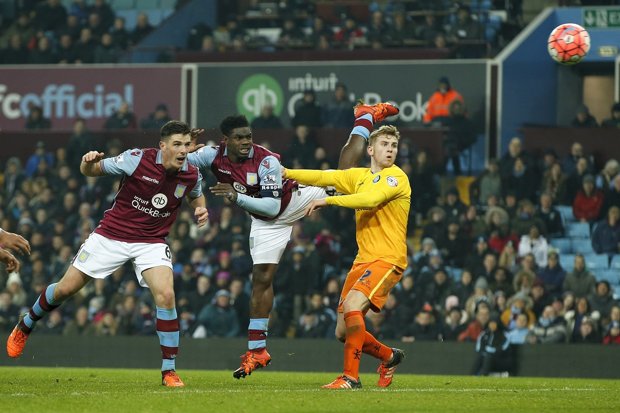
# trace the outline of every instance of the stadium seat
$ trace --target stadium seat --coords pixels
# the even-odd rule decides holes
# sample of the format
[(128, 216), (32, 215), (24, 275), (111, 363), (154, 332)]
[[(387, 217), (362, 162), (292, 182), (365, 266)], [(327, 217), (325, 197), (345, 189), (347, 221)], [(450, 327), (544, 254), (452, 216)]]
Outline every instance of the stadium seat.
[(149, 9), (145, 10), (141, 11), (146, 14), (148, 18), (149, 22), (152, 26), (158, 26), (161, 22), (163, 19), (162, 11), (157, 9)]
[(573, 270), (574, 268), (574, 261), (575, 255), (573, 254), (561, 254), (560, 257), (560, 263), (563, 269), (568, 272)]
[(604, 254), (586, 254), (584, 256), (587, 268), (591, 270), (595, 270), (600, 269), (605, 270), (609, 268), (609, 259), (608, 255)]
[(613, 256), (610, 263), (610, 269), (613, 269), (620, 272), (620, 254), (617, 254)]
[(593, 251), (591, 240), (589, 239), (573, 239), (572, 242), (572, 252), (574, 253), (589, 254), (595, 254), (594, 249)]
[(160, 6), (159, 1), (147, 0), (135, 0), (135, 8), (138, 10), (145, 12), (151, 10), (158, 10)]
[(110, 2), (110, 6), (117, 12), (121, 10), (135, 10), (135, 0), (114, 0)]
[(572, 242), (570, 238), (557, 238), (551, 240), (551, 246), (558, 250), (560, 254), (565, 254), (572, 253), (573, 251)]
[(138, 11), (136, 10), (118, 10), (116, 13), (117, 17), (123, 17), (125, 20), (125, 24), (126, 30), (131, 31), (135, 28), (137, 20)]
[(170, 10), (174, 10), (177, 0), (160, 0), (160, 7), (161, 9)]
[(565, 224), (576, 221), (576, 220), (573, 214), (572, 206), (568, 205), (558, 205), (554, 208), (556, 208), (562, 217), (563, 220)]
[(590, 238), (590, 227), (588, 223), (577, 222), (573, 222), (568, 224), (566, 228), (566, 233), (568, 237), (573, 238)]
[(620, 286), (620, 275), (617, 270), (610, 269), (605, 270), (597, 270), (594, 274), (598, 282), (599, 281), (607, 281), (612, 286), (612, 290), (616, 286)]
[(446, 269), (449, 275), (450, 275), (454, 282), (456, 282), (460, 281), (461, 275), (463, 271), (461, 268), (455, 267), (446, 267)]
[(613, 287), (614, 291), (613, 296), (615, 300), (620, 300), (620, 285)]

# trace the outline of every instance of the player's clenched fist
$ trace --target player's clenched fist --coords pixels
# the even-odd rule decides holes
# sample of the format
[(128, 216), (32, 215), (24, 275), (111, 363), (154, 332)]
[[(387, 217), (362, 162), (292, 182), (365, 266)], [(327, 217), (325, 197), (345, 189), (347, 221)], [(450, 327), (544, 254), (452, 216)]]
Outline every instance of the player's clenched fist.
[(21, 253), (30, 254), (31, 248), (29, 242), (24, 238), (21, 235), (5, 231), (0, 228), (0, 248), (7, 248), (14, 251), (20, 251)]
[(19, 271), (20, 267), (20, 262), (8, 251), (0, 248), (0, 262), (4, 263), (6, 265), (6, 269), (10, 274), (10, 272)]
[(90, 151), (83, 155), (82, 160), (83, 162), (88, 163), (94, 163), (98, 162), (103, 159), (104, 155), (104, 153), (102, 152), (94, 151)]
[(207, 223), (209, 214), (207, 209), (203, 207), (197, 207), (195, 210), (194, 215), (195, 215), (198, 227), (202, 227), (203, 226)]

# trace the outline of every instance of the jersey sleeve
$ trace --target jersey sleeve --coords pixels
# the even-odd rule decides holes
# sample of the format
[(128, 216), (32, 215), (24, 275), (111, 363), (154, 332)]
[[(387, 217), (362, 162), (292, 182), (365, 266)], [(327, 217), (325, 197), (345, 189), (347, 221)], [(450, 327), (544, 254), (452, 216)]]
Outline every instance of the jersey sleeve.
[(206, 146), (201, 148), (194, 152), (188, 154), (187, 158), (189, 163), (199, 168), (210, 167), (214, 160), (218, 152), (219, 148), (211, 146)]
[(198, 172), (197, 181), (195, 186), (194, 186), (189, 194), (189, 197), (193, 199), (198, 197), (202, 195), (202, 176), (200, 172)]
[(258, 173), (260, 189), (260, 194), (262, 198), (274, 198), (278, 199), (282, 197), (283, 186), (281, 172), (281, 165), (278, 159), (274, 156), (270, 155), (265, 157), (261, 162), (258, 169)]
[(126, 175), (131, 176), (137, 168), (144, 154), (141, 149), (129, 149), (114, 157), (102, 159), (100, 165), (102, 170), (105, 175)]
[(381, 177), (375, 184), (374, 190), (371, 192), (352, 193), (354, 194), (326, 198), (327, 204), (345, 207), (354, 209), (373, 208), (392, 200), (407, 192), (409, 186), (407, 176), (400, 174), (388, 174), (387, 176)]
[(286, 173), (288, 178), (293, 179), (302, 184), (321, 187), (330, 186), (334, 186), (338, 191), (347, 194), (354, 193), (357, 180), (366, 170), (365, 168), (351, 168), (346, 170), (329, 170), (325, 171), (315, 170), (287, 169)]

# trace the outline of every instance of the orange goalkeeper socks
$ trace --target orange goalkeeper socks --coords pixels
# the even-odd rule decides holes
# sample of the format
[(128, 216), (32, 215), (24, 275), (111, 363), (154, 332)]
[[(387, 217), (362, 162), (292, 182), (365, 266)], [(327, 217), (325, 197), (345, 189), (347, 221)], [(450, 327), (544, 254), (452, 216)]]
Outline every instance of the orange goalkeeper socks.
[(362, 349), (363, 353), (368, 354), (382, 361), (386, 362), (390, 360), (392, 356), (392, 349), (377, 340), (373, 335), (366, 331), (365, 334), (365, 338)]
[(356, 380), (359, 378), (359, 368), (366, 332), (364, 318), (361, 311), (351, 311), (344, 314), (344, 317), (346, 329), (346, 337), (344, 347), (344, 374)]

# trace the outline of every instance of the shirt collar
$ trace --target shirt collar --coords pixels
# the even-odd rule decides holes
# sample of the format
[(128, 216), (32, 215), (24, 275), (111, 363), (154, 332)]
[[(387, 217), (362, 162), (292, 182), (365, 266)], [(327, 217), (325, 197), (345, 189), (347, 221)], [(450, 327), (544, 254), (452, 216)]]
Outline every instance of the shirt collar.
[[(156, 164), (163, 164), (163, 155), (161, 150), (158, 150), (156, 157)], [(186, 157), (180, 171), (184, 171), (184, 172), (188, 170), (188, 162)]]

